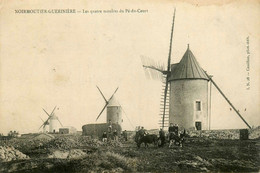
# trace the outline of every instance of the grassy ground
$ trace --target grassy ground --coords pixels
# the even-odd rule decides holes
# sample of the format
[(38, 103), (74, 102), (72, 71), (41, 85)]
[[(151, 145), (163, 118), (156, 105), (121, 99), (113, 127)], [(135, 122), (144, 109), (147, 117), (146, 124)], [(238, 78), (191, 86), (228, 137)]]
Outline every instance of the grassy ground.
[(258, 172), (260, 163), (259, 155), (260, 145), (260, 139), (243, 141), (237, 140), (219, 140), (200, 138), (188, 138), (182, 148), (178, 147), (168, 148), (167, 146), (160, 148), (150, 145), (147, 149), (143, 146), (138, 149), (133, 141), (123, 142), (123, 145), (119, 146), (107, 145), (73, 145), (72, 148), (80, 148), (88, 154), (82, 158), (72, 159), (62, 159), (48, 158), (47, 155), (56, 149), (55, 148), (47, 149), (35, 148), (27, 149), (27, 154), (32, 158), (29, 160), (5, 162), (0, 163), (1, 172), (69, 172), (137, 172), (222, 172)]

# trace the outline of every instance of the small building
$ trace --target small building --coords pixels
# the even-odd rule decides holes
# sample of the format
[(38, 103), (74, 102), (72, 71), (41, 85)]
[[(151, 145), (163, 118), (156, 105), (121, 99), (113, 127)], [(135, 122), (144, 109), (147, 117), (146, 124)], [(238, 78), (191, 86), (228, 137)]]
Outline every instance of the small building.
[(110, 133), (111, 135), (114, 130), (117, 130), (118, 134), (121, 134), (122, 130), (121, 126), (117, 123), (110, 123), (112, 124), (106, 123), (101, 123), (99, 124), (87, 124), (82, 126), (82, 135), (87, 136), (97, 137), (101, 138), (104, 131), (108, 133), (108, 136)]
[(77, 130), (76, 128), (71, 126), (69, 126), (65, 127), (59, 128), (59, 133), (62, 134), (74, 134), (78, 131)]

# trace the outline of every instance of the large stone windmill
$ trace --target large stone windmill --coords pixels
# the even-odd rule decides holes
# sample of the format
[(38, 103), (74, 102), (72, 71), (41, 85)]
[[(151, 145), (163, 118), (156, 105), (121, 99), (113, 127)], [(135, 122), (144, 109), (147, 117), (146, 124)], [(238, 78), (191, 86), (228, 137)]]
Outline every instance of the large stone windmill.
[(161, 74), (164, 84), (162, 104), (161, 103), (162, 108), (161, 117), (162, 119), (160, 123), (162, 128), (169, 125), (169, 123), (179, 124), (181, 126), (187, 129), (207, 130), (210, 126), (210, 101), (211, 97), (208, 91), (212, 87), (208, 87), (212, 83), (246, 125), (251, 128), (239, 112), (227, 98), (210, 76), (202, 69), (189, 47), (189, 44), (187, 49), (180, 62), (175, 64), (171, 64), (171, 55), (173, 32), (174, 28), (175, 12), (177, 10), (174, 10), (173, 21), (171, 31), (170, 45), (168, 58), (167, 69), (163, 69), (162, 66), (147, 64), (144, 63), (143, 66), (146, 70), (152, 71), (151, 74), (154, 75), (154, 71)]

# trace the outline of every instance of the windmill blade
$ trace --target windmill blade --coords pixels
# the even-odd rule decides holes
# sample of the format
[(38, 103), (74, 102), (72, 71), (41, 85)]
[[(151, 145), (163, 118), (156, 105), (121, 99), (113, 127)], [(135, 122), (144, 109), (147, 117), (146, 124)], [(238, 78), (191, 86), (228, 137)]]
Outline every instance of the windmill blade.
[(50, 115), (51, 117), (54, 112), (57, 106), (56, 105)]
[(100, 92), (102, 96), (106, 103), (107, 102), (108, 102), (103, 94), (98, 86), (96, 86), (99, 91)]
[(43, 127), (44, 129), (47, 124), (45, 122)]
[(109, 102), (107, 102), (102, 110), (97, 117), (96, 120), (97, 121), (100, 116), (103, 112), (107, 106)]
[(45, 125), (47, 125), (49, 120), (51, 117), (50, 115), (46, 121), (45, 120)]
[(45, 126), (44, 125), (44, 122), (39, 128), (40, 131), (41, 127)]
[(41, 119), (44, 124), (45, 122), (40, 116), (40, 120)]
[(170, 44), (168, 59), (167, 72), (166, 77), (166, 81), (164, 93), (164, 104), (163, 113), (162, 128), (164, 128), (165, 111), (166, 107), (166, 101), (168, 89), (168, 81), (170, 74), (170, 68), (171, 58), (172, 42), (174, 28), (174, 24), (175, 18), (176, 9), (174, 9), (174, 13), (173, 18), (171, 31)]
[(108, 102), (110, 101), (119, 88), (118, 86), (117, 88), (109, 99)]
[(50, 115), (47, 120), (43, 123), (43, 127), (44, 127), (49, 124), (48, 123), (48, 122), (51, 117)]
[(174, 28), (175, 15), (176, 9), (174, 9), (174, 12), (173, 19), (171, 32), (170, 43), (169, 53), (168, 60), (167, 72), (171, 71), (170, 70), (171, 57), (172, 43), (173, 34)]
[(153, 59), (143, 56), (141, 56), (141, 60), (143, 65), (143, 67), (145, 74), (146, 78), (149, 79), (157, 80), (162, 81), (164, 80), (163, 76), (165, 76), (162, 74), (167, 74), (167, 70), (166, 72), (167, 66), (165, 69), (164, 63), (163, 63), (159, 61), (154, 61)]
[(109, 102), (117, 91), (119, 87), (117, 87), (117, 88), (109, 99), (110, 100), (106, 101), (106, 103), (104, 107), (101, 111), (96, 119), (96, 122), (100, 116), (103, 112), (109, 103)]
[(42, 108), (47, 115), (50, 116), (47, 111), (43, 108)]

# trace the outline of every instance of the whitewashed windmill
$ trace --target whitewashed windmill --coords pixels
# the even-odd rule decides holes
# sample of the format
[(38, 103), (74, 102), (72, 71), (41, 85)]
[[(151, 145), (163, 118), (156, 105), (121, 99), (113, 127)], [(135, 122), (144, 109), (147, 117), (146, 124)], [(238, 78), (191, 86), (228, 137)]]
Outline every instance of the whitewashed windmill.
[(174, 28), (175, 14), (176, 10), (174, 10), (171, 32), (169, 53), (168, 56), (167, 69), (165, 69), (161, 66), (157, 64), (152, 64), (146, 61), (143, 61), (143, 67), (149, 71), (150, 76), (161, 76), (164, 84), (162, 106), (162, 111), (160, 115), (162, 119), (160, 124), (162, 128), (169, 125), (169, 123), (175, 123), (185, 128), (195, 128), (198, 130), (206, 130), (210, 128), (210, 107), (211, 107), (210, 102), (211, 97), (208, 93), (208, 83), (212, 83), (224, 98), (237, 114), (250, 129), (251, 127), (245, 120), (239, 112), (228, 99), (213, 80), (211, 75), (210, 77), (201, 67), (194, 56), (189, 47), (189, 44), (187, 49), (180, 62), (175, 64), (171, 64), (171, 59), (172, 41)]
[(51, 113), (50, 115), (44, 108), (43, 110), (48, 116), (48, 118), (45, 122), (44, 120), (42, 125), (41, 125), (39, 129), (40, 129), (42, 126), (45, 132), (46, 130), (46, 126), (49, 125), (49, 132), (51, 133), (55, 133), (59, 131), (59, 127), (62, 126), (63, 126), (59, 119), (54, 113), (54, 112), (56, 108), (56, 105), (55, 107)]

